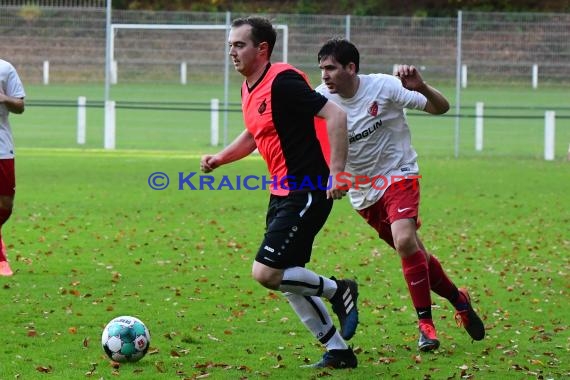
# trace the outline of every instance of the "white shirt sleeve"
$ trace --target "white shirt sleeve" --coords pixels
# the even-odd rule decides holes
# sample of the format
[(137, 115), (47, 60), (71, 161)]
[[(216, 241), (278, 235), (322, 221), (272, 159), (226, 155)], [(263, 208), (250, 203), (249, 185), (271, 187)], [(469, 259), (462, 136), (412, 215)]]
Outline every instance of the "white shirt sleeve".
[(394, 103), (403, 108), (417, 109), (422, 111), (425, 109), (427, 102), (427, 98), (422, 94), (416, 91), (411, 91), (403, 87), (400, 80), (397, 77), (393, 76), (387, 81), (389, 90), (390, 88), (391, 97)]
[(25, 94), (23, 85), (15, 69), (12, 69), (9, 74), (7, 82), (6, 95), (16, 98), (24, 98)]

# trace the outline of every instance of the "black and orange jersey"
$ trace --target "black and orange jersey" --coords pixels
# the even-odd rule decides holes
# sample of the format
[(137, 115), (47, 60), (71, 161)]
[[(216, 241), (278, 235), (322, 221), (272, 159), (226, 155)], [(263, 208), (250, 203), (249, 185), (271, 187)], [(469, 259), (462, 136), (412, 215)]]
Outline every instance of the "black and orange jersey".
[(245, 125), (255, 140), (258, 149), (265, 161), (274, 183), (270, 188), (273, 195), (286, 195), (292, 190), (307, 191), (325, 188), (328, 183), (329, 169), (327, 164), (329, 148), (325, 122), (315, 116), (327, 102), (326, 98), (312, 89), (305, 74), (292, 66), (284, 63), (269, 64), (261, 78), (250, 88), (245, 80), (242, 86), (242, 107)]

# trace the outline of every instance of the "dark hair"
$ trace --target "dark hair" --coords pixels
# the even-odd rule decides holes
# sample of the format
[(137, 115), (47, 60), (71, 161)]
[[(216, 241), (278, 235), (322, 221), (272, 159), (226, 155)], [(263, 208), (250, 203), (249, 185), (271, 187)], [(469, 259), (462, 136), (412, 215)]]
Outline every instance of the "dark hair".
[(268, 50), (268, 58), (270, 58), (277, 39), (277, 33), (272, 24), (268, 19), (260, 17), (247, 17), (243, 18), (239, 18), (234, 20), (231, 25), (232, 28), (239, 27), (243, 25), (251, 25), (251, 37), (253, 42), (255, 46), (259, 46), (259, 44), (263, 42), (267, 42), (269, 47)]
[(355, 71), (359, 73), (359, 52), (355, 45), (343, 38), (333, 38), (326, 42), (321, 48), (318, 53), (318, 62), (327, 57), (332, 57), (344, 67), (351, 62), (355, 64)]

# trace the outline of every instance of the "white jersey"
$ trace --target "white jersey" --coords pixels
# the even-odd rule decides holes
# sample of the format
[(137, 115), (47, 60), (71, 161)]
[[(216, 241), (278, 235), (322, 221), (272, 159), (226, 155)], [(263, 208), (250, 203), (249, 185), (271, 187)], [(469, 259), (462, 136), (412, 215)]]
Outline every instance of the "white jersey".
[[(0, 92), (5, 95), (17, 98), (25, 98), (25, 93), (22, 83), (14, 67), (8, 62), (0, 59)], [(0, 159), (8, 159), (14, 157), (14, 146), (11, 128), (9, 122), (9, 112), (4, 103), (0, 103)]]
[[(380, 74), (359, 75), (360, 84), (356, 93), (352, 98), (343, 98), (336, 94), (331, 94), (325, 84), (318, 86), (316, 90), (343, 108), (347, 114), (347, 121), (349, 144), (346, 172), (350, 173), (352, 186), (348, 192), (353, 208), (360, 210), (371, 206), (380, 199), (389, 185), (405, 176), (418, 174), (417, 154), (411, 144), (411, 135), (404, 112), (404, 108), (424, 110), (427, 100), (424, 95), (404, 88), (399, 79), (392, 75)], [(354, 185), (359, 175), (377, 180), (364, 184), (358, 184), (358, 190)]]

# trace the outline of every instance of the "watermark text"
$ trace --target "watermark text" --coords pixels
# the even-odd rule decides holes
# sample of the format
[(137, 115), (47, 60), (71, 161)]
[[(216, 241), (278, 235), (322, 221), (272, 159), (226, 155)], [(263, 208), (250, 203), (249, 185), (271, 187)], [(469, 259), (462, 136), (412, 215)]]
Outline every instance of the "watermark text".
[[(208, 175), (195, 172), (178, 172), (174, 183), (178, 190), (189, 190), (193, 191), (208, 190), (273, 190), (282, 189), (292, 191), (298, 191), (331, 190), (333, 185), (333, 176), (304, 176), (300, 177), (290, 176), (279, 177), (275, 176), (243, 175), (230, 176), (226, 175), (218, 176)], [(414, 181), (412, 186), (416, 186), (416, 181), (422, 177), (421, 175), (391, 175), (387, 176), (381, 175), (374, 176), (356, 175), (346, 172), (340, 172), (335, 176), (337, 189), (346, 190), (352, 189), (359, 190), (372, 188), (378, 190), (384, 190), (393, 184), (397, 184), (405, 179)], [(170, 178), (166, 173), (157, 171), (150, 174), (147, 181), (149, 187), (153, 190), (165, 190), (170, 186), (171, 182)]]

